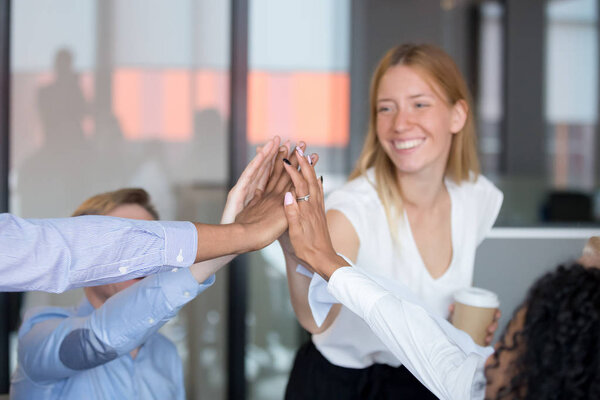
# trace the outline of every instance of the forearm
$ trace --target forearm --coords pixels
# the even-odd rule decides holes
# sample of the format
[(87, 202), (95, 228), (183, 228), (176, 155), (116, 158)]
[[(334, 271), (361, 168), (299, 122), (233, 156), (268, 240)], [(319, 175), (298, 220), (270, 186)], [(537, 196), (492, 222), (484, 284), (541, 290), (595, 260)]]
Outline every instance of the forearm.
[(318, 329), (311, 312), (308, 302), (308, 292), (311, 280), (311, 278), (298, 272), (297, 273), (298, 260), (293, 256), (288, 253), (284, 252), (287, 280), (291, 303), (295, 314), (301, 326), (310, 333), (317, 333)]
[(308, 300), (309, 294), (309, 289), (312, 278), (298, 272), (298, 265), (302, 265), (309, 270), (313, 268), (289, 253), (284, 252), (286, 263), (286, 269), (291, 301), (296, 317), (303, 328), (312, 334), (316, 334), (324, 332), (333, 322), (339, 313), (341, 307), (339, 304), (333, 305), (329, 311), (323, 323), (319, 326), (315, 320)]
[(167, 272), (150, 276), (109, 298), (104, 305), (93, 312), (90, 318), (90, 328), (103, 344), (113, 349), (120, 355), (125, 354), (137, 347), (169, 320), (174, 317), (181, 308), (214, 282), (214, 277), (199, 285), (189, 269), (181, 269), (171, 272)]
[(442, 399), (482, 399), (484, 384), (483, 369), (486, 358), (491, 354), (491, 348), (483, 348), (476, 346), (464, 333), (449, 325), (446, 321), (431, 314), (419, 304), (412, 301), (412, 297), (406, 288), (398, 286), (396, 292), (392, 293), (355, 269), (345, 268), (332, 276), (328, 289), (339, 301), (364, 320), (385, 345), (412, 374), (437, 396)]
[(38, 290), (59, 292), (76, 287), (118, 282), (159, 272), (166, 267), (187, 267), (191, 265), (196, 254), (196, 232), (193, 225), (187, 222), (165, 222), (132, 220), (102, 216), (87, 216), (71, 218), (27, 220), (8, 214), (0, 214), (0, 291), (23, 290)]
[(30, 378), (37, 382), (46, 382), (67, 377), (79, 371), (96, 367), (128, 353), (142, 344), (170, 319), (174, 317), (181, 307), (190, 301), (212, 284), (213, 279), (199, 285), (188, 269), (180, 269), (173, 272), (167, 272), (151, 276), (112, 296), (100, 307), (84, 317), (65, 316), (66, 312), (58, 309), (65, 318), (59, 321), (51, 312), (50, 315), (55, 319), (46, 321), (27, 320), (20, 333), (19, 352), (20, 363)]
[(226, 255), (218, 258), (204, 261), (195, 264), (190, 267), (190, 271), (195, 279), (199, 283), (203, 282), (220, 270), (224, 266), (231, 262), (237, 255)]
[(195, 223), (197, 231), (197, 238), (198, 242), (197, 246), (196, 263), (221, 257), (227, 255), (236, 255), (255, 250), (258, 248), (255, 238), (248, 234), (243, 225), (237, 223), (217, 225)]

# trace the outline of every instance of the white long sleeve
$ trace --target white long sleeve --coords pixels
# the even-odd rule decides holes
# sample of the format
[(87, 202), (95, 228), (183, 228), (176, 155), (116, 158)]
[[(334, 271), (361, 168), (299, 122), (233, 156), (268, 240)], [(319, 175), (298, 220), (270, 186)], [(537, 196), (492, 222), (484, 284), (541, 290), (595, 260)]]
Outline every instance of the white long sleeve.
[[(485, 390), (484, 363), (493, 352), (492, 347), (482, 347), (475, 344), (467, 334), (455, 328), (446, 320), (436, 316), (425, 308), (406, 287), (396, 282), (382, 281), (355, 267), (344, 267), (337, 270), (331, 277), (327, 286), (327, 291), (341, 303), (364, 320), (378, 337), (412, 374), (439, 398), (462, 400), (468, 399), (479, 400), (484, 398)], [(313, 311), (320, 308), (317, 314), (324, 312), (327, 307), (322, 289), (318, 301), (311, 304)], [(315, 295), (320, 290), (313, 288)]]

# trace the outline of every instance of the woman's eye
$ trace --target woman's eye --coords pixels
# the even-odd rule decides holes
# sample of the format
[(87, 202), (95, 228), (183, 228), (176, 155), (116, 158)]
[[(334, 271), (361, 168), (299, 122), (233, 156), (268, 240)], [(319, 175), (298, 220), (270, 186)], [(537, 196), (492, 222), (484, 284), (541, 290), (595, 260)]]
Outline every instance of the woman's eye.
[(415, 106), (417, 108), (424, 108), (429, 106), (429, 104), (425, 103), (416, 103)]
[(386, 112), (390, 111), (390, 107), (385, 106), (382, 106), (378, 107), (377, 111), (380, 112)]

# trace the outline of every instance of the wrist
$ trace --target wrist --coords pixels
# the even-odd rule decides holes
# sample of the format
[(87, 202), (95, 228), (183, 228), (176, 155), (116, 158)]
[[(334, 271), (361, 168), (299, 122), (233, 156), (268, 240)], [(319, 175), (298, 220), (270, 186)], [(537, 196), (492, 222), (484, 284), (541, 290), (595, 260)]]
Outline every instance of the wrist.
[(318, 257), (311, 258), (310, 264), (316, 272), (328, 281), (332, 274), (338, 269), (342, 267), (348, 266), (348, 264), (343, 258), (338, 255), (332, 250), (332, 251), (324, 253), (320, 253)]
[(212, 259), (226, 255), (233, 254), (240, 254), (249, 251), (249, 238), (243, 225), (238, 223), (219, 225), (210, 225), (195, 223), (198, 233), (198, 244), (197, 249), (196, 262)]
[(256, 250), (256, 246), (253, 246), (252, 240), (254, 236), (252, 234), (246, 225), (238, 222), (234, 222), (226, 225), (229, 229), (229, 235), (228, 239), (230, 242), (232, 247), (232, 251), (230, 254), (238, 255)]

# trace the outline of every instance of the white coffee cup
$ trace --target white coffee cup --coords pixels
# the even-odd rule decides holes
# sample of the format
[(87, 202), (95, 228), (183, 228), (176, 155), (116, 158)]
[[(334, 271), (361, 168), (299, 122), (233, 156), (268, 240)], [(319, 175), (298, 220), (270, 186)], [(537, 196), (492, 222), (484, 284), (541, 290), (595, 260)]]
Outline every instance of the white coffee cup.
[(454, 294), (455, 306), (451, 322), (456, 327), (468, 333), (478, 345), (485, 346), (485, 339), (488, 333), (487, 329), (493, 320), (500, 303), (498, 297), (495, 293), (485, 289), (473, 287), (469, 287), (459, 290)]

